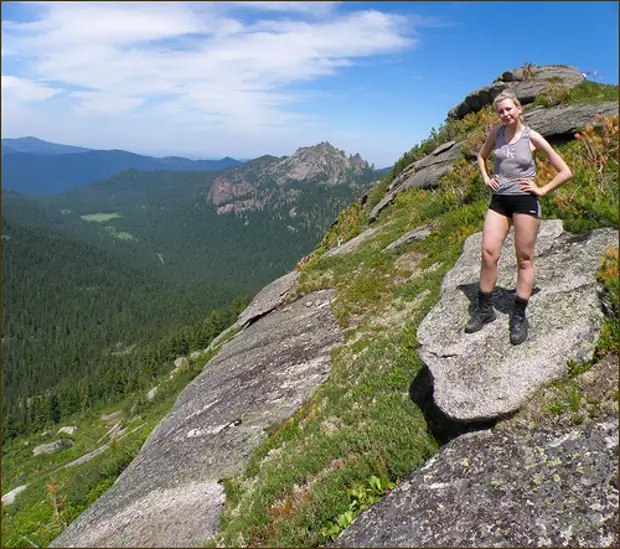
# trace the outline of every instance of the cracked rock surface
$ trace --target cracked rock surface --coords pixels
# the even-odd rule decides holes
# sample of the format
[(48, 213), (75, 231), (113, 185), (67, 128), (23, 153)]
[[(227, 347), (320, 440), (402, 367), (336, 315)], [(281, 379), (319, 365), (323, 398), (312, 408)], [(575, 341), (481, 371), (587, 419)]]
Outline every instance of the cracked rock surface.
[(618, 422), (616, 418), (589, 426), (574, 427), (564, 432), (546, 431), (519, 434), (484, 431), (463, 435), (454, 440), (377, 504), (356, 518), (333, 545), (338, 547), (618, 547)]
[(493, 303), (498, 318), (476, 333), (466, 334), (463, 329), (477, 301), (482, 233), (476, 233), (466, 240), (462, 256), (443, 280), (440, 300), (426, 316), (418, 328), (419, 356), (432, 373), (435, 403), (450, 419), (464, 421), (489, 420), (517, 411), (541, 384), (564, 376), (567, 360), (581, 361), (591, 359), (603, 318), (596, 279), (600, 258), (607, 247), (617, 246), (618, 232), (611, 229), (599, 229), (585, 235), (575, 236), (563, 231), (561, 219), (541, 222), (535, 254), (535, 277), (534, 290), (527, 309), (530, 326), (528, 339), (519, 346), (511, 345), (509, 339), (509, 316), (512, 309), (516, 284), (516, 265), (512, 230), (502, 249)]
[(251, 453), (267, 435), (266, 430), (290, 416), (329, 374), (331, 366), (330, 350), (344, 341), (339, 326), (329, 307), (336, 293), (332, 290), (323, 290), (309, 294), (287, 306), (259, 318), (222, 347), (222, 351), (205, 366), (204, 370), (182, 393), (168, 415), (157, 425), (134, 460), (119, 477), (116, 483), (52, 542), (51, 547), (196, 547), (217, 533), (225, 492), (218, 481), (241, 471)]

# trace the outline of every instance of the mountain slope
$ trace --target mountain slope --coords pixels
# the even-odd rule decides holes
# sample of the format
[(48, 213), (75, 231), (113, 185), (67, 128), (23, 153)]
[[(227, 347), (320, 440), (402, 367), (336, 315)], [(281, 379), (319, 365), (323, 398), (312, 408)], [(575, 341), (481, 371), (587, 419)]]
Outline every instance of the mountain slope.
[[(339, 186), (308, 182), (306, 188), (292, 191), (278, 187), (267, 190), (271, 199), (266, 210), (250, 209), (241, 214), (219, 212), (205, 199), (216, 174), (206, 172), (182, 173), (167, 171), (147, 172), (130, 169), (104, 180), (51, 197), (31, 197), (6, 189), (2, 195), (4, 255), (3, 272), (3, 314), (6, 384), (5, 412), (44, 387), (51, 389), (69, 374), (77, 382), (89, 371), (94, 376), (112, 347), (151, 341), (184, 324), (191, 324), (212, 310), (231, 302), (235, 296), (252, 294), (269, 281), (290, 269), (298, 258), (308, 253), (329, 224), (333, 222), (340, 208), (367, 189), (356, 177), (343, 180)], [(255, 182), (257, 193), (265, 181), (252, 167), (276, 166), (281, 159), (265, 156), (241, 170), (246, 180)], [(126, 366), (115, 363), (105, 366), (109, 380)], [(21, 379), (16, 372), (27, 372)], [(41, 363), (47, 363), (43, 374)]]
[[(385, 503), (428, 504), (428, 531), (416, 529), (417, 517), (402, 508), (366, 515), (371, 523), (377, 520), (380, 540), (393, 533), (453, 534), (455, 519), (472, 519), (468, 533), (483, 535), (483, 544), (515, 546), (531, 543), (532, 537), (520, 537), (523, 528), (545, 522), (549, 515), (532, 517), (531, 502), (543, 502), (536, 510), (558, 511), (540, 544), (617, 546), (617, 475), (612, 468), (617, 461), (617, 360), (603, 390), (592, 375), (591, 363), (569, 363), (567, 380), (553, 384), (516, 426), (504, 420), (493, 429), (493, 450), (504, 455), (486, 459), (490, 446), (488, 437), (462, 453), (462, 447), (479, 436), (460, 436), (473, 427), (447, 421), (433, 402), (433, 381), (419, 354), (418, 326), (441, 297), (443, 280), (461, 254), (465, 239), (480, 230), (490, 197), (471, 158), (463, 154), (453, 159), (453, 168), (424, 188), (400, 188), (398, 196), (369, 223), (370, 211), (386, 198), (386, 190), (418, 160), (430, 160), (456, 136), (483, 134), (487, 109), (462, 121), (452, 121), (426, 142), (405, 155), (371, 192), (347, 208), (296, 272), (269, 285), (253, 304), (254, 318), (221, 349), (223, 353), (204, 365), (201, 377), (188, 387), (142, 448), (141, 454), (114, 484), (116, 473), (97, 486), (92, 499), (74, 497), (86, 485), (81, 469), (63, 478), (62, 495), (87, 507), (107, 487), (111, 487), (51, 545), (76, 544), (97, 546), (97, 536), (118, 535), (118, 523), (128, 524), (123, 536), (139, 546), (153, 538), (171, 537), (171, 545), (316, 547), (329, 544), (360, 513), (388, 494)], [(574, 168), (574, 181), (542, 200), (545, 218), (563, 218), (565, 230), (577, 233), (618, 225), (617, 149), (618, 119), (605, 120), (605, 129), (588, 129), (558, 150)], [(607, 316), (594, 350), (596, 360), (617, 347), (618, 311), (617, 249), (606, 252), (599, 274)], [(44, 481), (36, 489), (29, 487), (3, 516), (10, 527), (20, 526), (25, 536), (36, 530), (48, 541), (55, 516), (49, 503), (45, 519), (26, 517), (46, 496)], [(316, 339), (310, 317), (317, 316), (324, 329), (335, 330), (329, 309), (342, 328), (344, 345), (334, 350), (320, 333)], [(429, 488), (422, 494), (408, 489), (414, 472)], [(581, 235), (565, 242), (569, 256), (574, 243), (583, 246), (591, 235)], [(507, 444), (502, 428), (521, 431), (514, 444)], [(237, 377), (221, 366), (225, 358), (244, 371)], [(505, 513), (488, 525), (477, 511)], [(603, 419), (608, 426), (590, 438), (592, 422)], [(541, 163), (538, 182), (549, 180), (550, 166)], [(310, 381), (318, 386), (304, 401), (300, 392)], [(546, 273), (557, 273), (565, 258), (557, 255), (557, 264), (546, 267)], [(260, 395), (268, 407), (255, 409), (253, 395)], [(438, 452), (450, 439), (463, 442), (444, 449), (445, 461)], [(591, 465), (598, 463), (606, 475), (594, 476)], [(580, 392), (586, 381), (596, 387), (590, 394)], [(210, 383), (217, 401), (201, 390)], [(216, 538), (205, 543), (212, 530), (221, 528)], [(133, 449), (120, 442), (119, 449), (132, 455)], [(466, 509), (454, 502), (477, 502)], [(281, 337), (284, 325), (294, 337)], [(539, 431), (532, 446), (531, 428)], [(466, 317), (466, 306), (454, 313)]]

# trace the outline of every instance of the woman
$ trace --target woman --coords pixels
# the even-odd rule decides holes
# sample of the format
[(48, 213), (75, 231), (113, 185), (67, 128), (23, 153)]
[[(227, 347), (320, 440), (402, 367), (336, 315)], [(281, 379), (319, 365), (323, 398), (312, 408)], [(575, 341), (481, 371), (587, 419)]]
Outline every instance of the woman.
[[(491, 295), (497, 279), (497, 266), (503, 244), (512, 222), (514, 226), (514, 235), (518, 273), (514, 309), (510, 319), (510, 342), (515, 345), (521, 344), (527, 337), (528, 323), (525, 312), (532, 290), (534, 275), (533, 257), (536, 238), (540, 223), (541, 211), (538, 197), (547, 194), (572, 178), (572, 172), (562, 158), (541, 135), (523, 124), (520, 118), (522, 108), (517, 98), (511, 92), (505, 91), (497, 96), (493, 102), (495, 110), (503, 124), (492, 128), (478, 156), (478, 164), (484, 181), (493, 191), (493, 196), (484, 221), (478, 307), (465, 327), (467, 333), (478, 332), (486, 323), (494, 321), (496, 316), (491, 303)], [(541, 151), (558, 173), (545, 185), (540, 187), (534, 182), (535, 166), (533, 155), (534, 151)], [(488, 176), (487, 160), (492, 150), (494, 154), (494, 175)]]

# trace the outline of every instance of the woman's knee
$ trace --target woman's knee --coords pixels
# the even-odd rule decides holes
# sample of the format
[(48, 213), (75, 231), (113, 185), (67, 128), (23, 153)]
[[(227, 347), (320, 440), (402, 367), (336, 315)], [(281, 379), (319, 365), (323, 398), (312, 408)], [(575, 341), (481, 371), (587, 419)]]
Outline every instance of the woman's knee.
[(533, 254), (525, 253), (517, 253), (516, 261), (517, 259), (517, 265), (520, 270), (528, 270), (533, 269)]
[(482, 261), (485, 265), (492, 266), (496, 266), (499, 260), (501, 250), (497, 250), (493, 248), (489, 247), (484, 247), (483, 245), (482, 252)]

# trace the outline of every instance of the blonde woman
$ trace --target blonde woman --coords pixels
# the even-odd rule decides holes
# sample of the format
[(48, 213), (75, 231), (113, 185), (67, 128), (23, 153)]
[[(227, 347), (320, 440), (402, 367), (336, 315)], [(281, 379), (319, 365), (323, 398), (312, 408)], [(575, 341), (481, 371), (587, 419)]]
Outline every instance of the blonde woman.
[[(525, 311), (532, 292), (534, 273), (533, 257), (535, 244), (540, 222), (541, 210), (538, 198), (547, 194), (571, 179), (572, 173), (563, 159), (539, 133), (524, 125), (520, 117), (522, 108), (516, 96), (505, 90), (494, 99), (494, 108), (502, 123), (492, 128), (478, 156), (478, 164), (485, 184), (493, 190), (493, 196), (484, 221), (478, 307), (465, 327), (467, 333), (477, 332), (487, 323), (492, 322), (496, 317), (491, 298), (497, 276), (497, 266), (503, 244), (512, 223), (514, 227), (514, 235), (517, 265), (517, 285), (513, 311), (510, 318), (510, 342), (515, 345), (521, 344), (527, 338), (529, 325)], [(541, 151), (558, 173), (542, 187), (534, 182), (535, 173), (534, 151)], [(492, 151), (494, 155), (494, 175), (488, 173), (487, 160)]]

